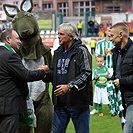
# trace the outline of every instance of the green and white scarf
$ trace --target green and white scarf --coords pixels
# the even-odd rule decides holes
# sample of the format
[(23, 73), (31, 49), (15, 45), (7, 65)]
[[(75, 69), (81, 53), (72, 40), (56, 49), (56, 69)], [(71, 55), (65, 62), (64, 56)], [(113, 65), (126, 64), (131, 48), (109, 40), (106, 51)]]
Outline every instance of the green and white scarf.
[(16, 53), (14, 49), (9, 45), (5, 43), (1, 42), (0, 41), (0, 46), (3, 46), (9, 50), (15, 53)]
[(119, 115), (120, 119), (121, 119), (121, 123), (125, 123), (126, 121), (123, 116), (123, 112), (122, 112), (124, 109), (122, 103), (122, 98), (120, 89), (119, 88), (117, 94), (115, 88), (115, 87), (113, 82), (109, 83), (107, 83), (108, 98), (109, 100), (110, 111), (111, 115), (115, 116), (118, 115)]

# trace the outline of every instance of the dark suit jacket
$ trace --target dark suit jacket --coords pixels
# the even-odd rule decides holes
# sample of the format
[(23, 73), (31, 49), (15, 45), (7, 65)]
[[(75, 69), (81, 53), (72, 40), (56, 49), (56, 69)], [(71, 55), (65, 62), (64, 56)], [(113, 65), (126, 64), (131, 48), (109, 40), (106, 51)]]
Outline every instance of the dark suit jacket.
[(45, 75), (43, 70), (38, 70), (30, 71), (28, 70), (24, 67), (20, 58), (17, 54), (9, 50), (2, 46), (0, 46), (0, 114), (14, 114), (23, 113), (25, 112), (27, 107), (26, 104), (26, 97), (28, 93), (28, 89), (27, 82), (30, 82), (43, 79), (44, 75)]

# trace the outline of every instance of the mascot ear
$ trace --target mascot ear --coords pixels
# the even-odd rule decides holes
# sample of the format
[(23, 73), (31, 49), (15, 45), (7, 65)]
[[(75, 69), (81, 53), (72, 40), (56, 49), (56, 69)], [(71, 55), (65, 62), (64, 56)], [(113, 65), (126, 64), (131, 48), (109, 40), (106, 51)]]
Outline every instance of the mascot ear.
[(20, 11), (17, 6), (13, 5), (5, 4), (4, 3), (3, 8), (7, 16), (12, 18)]
[(33, 1), (31, 0), (23, 0), (23, 2), (22, 2), (20, 7), (21, 11), (24, 11), (31, 12), (33, 8)]

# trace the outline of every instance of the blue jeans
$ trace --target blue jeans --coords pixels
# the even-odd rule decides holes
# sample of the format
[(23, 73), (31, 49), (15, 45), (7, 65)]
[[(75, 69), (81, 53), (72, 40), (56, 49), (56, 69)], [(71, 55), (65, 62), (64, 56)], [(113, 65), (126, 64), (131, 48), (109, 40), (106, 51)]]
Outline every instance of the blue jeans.
[(74, 125), (74, 126), (76, 133), (89, 133), (89, 129), (90, 115), (90, 111), (89, 107), (79, 108), (67, 108), (55, 107), (54, 110), (54, 114), (53, 129), (53, 133), (65, 133), (66, 131), (66, 129), (70, 120), (70, 118), (71, 118)]
[(127, 107), (126, 112), (126, 117), (125, 115), (126, 123), (124, 125), (123, 133), (133, 133), (133, 105), (131, 105)]

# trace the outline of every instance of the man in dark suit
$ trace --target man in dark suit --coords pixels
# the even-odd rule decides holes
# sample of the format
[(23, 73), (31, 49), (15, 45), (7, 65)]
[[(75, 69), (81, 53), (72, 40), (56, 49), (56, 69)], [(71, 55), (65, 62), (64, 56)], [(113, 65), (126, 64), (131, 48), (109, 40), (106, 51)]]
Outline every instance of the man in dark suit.
[(48, 71), (48, 66), (46, 65), (40, 67), (39, 70), (30, 71), (28, 70), (24, 67), (20, 58), (16, 51), (21, 43), (20, 39), (16, 31), (9, 29), (7, 29), (1, 33), (0, 40), (1, 38), (0, 47), (0, 133), (18, 133), (18, 130), (20, 115), (22, 116), (26, 111), (27, 107), (26, 102), (26, 98), (28, 93), (28, 89), (27, 82), (30, 82), (39, 80), (43, 79), (45, 75)]

